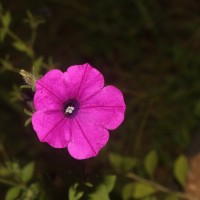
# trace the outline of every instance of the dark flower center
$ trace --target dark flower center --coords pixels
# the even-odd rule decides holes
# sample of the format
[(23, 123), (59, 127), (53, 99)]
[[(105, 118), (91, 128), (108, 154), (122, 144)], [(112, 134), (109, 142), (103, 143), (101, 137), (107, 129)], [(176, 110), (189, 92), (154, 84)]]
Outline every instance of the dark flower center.
[(80, 105), (78, 101), (75, 99), (71, 99), (67, 100), (64, 104), (63, 111), (65, 115), (65, 116), (70, 117), (74, 117), (77, 113), (79, 109)]

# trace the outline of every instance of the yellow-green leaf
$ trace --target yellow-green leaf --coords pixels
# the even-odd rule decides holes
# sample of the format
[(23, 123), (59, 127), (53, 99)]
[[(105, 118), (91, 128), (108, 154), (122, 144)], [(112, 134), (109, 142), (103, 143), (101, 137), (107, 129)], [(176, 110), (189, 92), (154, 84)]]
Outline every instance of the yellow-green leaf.
[(182, 155), (180, 155), (177, 159), (174, 164), (174, 175), (177, 180), (182, 186), (183, 187), (185, 186), (187, 173), (188, 171), (188, 162), (186, 156)]
[(32, 177), (34, 172), (35, 164), (34, 162), (31, 162), (29, 163), (22, 169), (21, 174), (21, 179), (25, 182), (26, 182), (30, 181)]
[(23, 42), (19, 41), (17, 41), (13, 43), (13, 45), (17, 50), (25, 52), (28, 50), (27, 45)]
[(109, 159), (112, 166), (115, 170), (115, 171), (120, 172), (126, 172), (130, 170), (135, 166), (137, 162), (136, 159), (135, 159), (131, 157), (126, 156), (122, 156), (118, 154), (114, 153), (110, 153), (109, 155)]
[(19, 187), (13, 187), (7, 191), (6, 195), (5, 200), (15, 200), (19, 195), (21, 191), (21, 188)]
[(103, 177), (103, 184), (105, 185), (108, 192), (109, 193), (112, 191), (115, 185), (116, 179), (116, 175), (107, 175)]
[(122, 192), (122, 198), (123, 200), (127, 200), (131, 198), (132, 196), (133, 191), (134, 187), (134, 184), (132, 183), (128, 183), (130, 184), (127, 184), (123, 187)]
[(39, 57), (33, 61), (33, 63), (34, 71), (38, 74), (40, 71), (41, 67), (43, 63), (44, 58), (42, 57), (43, 56)]
[(158, 163), (158, 159), (157, 152), (154, 150), (150, 151), (146, 156), (144, 162), (145, 169), (147, 173), (150, 177), (153, 177), (153, 175), (156, 169)]
[(74, 185), (70, 187), (68, 196), (69, 198), (69, 200), (79, 200), (84, 194), (84, 192), (76, 190), (78, 189), (76, 188), (80, 185), (77, 183), (74, 184)]
[(173, 194), (169, 194), (166, 198), (165, 200), (178, 200), (178, 199), (177, 195), (172, 193)]
[(5, 38), (7, 31), (5, 28), (1, 28), (3, 29), (0, 29), (0, 41), (3, 42)]
[(106, 185), (101, 184), (100, 185), (96, 187), (95, 191), (89, 195), (89, 199), (92, 200), (110, 200), (107, 190), (105, 186)]
[(3, 15), (1, 19), (2, 21), (2, 23), (5, 29), (6, 27), (6, 30), (9, 26), (11, 22), (11, 16), (10, 12), (6, 12), (5, 15)]
[(134, 186), (133, 193), (133, 197), (138, 199), (143, 198), (150, 195), (154, 194), (156, 191), (156, 189), (150, 185), (148, 185), (143, 183), (137, 182), (139, 183), (135, 183)]

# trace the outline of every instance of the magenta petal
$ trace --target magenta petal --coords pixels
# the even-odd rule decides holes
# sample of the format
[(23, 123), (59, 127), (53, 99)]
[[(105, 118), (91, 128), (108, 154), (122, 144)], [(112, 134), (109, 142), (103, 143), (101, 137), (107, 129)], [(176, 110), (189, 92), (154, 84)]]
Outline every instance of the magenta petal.
[(70, 135), (68, 126), (69, 122), (64, 116), (62, 112), (56, 111), (39, 111), (35, 112), (32, 118), (32, 122), (34, 130), (36, 131), (37, 135), (41, 142), (46, 142), (50, 145), (56, 148), (62, 148), (67, 147), (68, 143), (68, 142), (70, 139)]
[(125, 105), (123, 96), (120, 90), (113, 86), (107, 86), (102, 89), (99, 93), (87, 100), (83, 102), (82, 102), (80, 111), (79, 112), (79, 116), (83, 116), (86, 118), (84, 119), (89, 119), (93, 121), (93, 123), (97, 124), (101, 124), (104, 127), (111, 130), (116, 128), (121, 124), (124, 119), (124, 114), (126, 106)]
[(78, 99), (76, 100), (82, 101), (88, 98), (96, 93), (102, 89), (104, 85), (104, 79), (101, 73), (97, 70), (86, 63), (87, 64), (80, 65), (76, 65), (69, 67), (65, 73), (64, 72), (66, 84), (70, 84), (70, 87), (73, 88), (74, 94), (74, 96)]
[(45, 109), (50, 109), (61, 108), (63, 103), (66, 99), (70, 97), (71, 93), (70, 87), (67, 86), (64, 80), (64, 73), (59, 70), (51, 70), (43, 77), (36, 82), (36, 92), (34, 98), (34, 105), (36, 109), (36, 110)]
[(68, 146), (68, 150), (71, 156), (77, 159), (85, 159), (96, 156), (101, 148), (106, 144), (109, 138), (109, 134), (107, 130), (100, 126), (92, 123), (87, 119), (83, 119), (85, 120), (83, 121), (78, 117), (73, 119), (73, 123), (71, 127), (71, 141), (70, 141)]

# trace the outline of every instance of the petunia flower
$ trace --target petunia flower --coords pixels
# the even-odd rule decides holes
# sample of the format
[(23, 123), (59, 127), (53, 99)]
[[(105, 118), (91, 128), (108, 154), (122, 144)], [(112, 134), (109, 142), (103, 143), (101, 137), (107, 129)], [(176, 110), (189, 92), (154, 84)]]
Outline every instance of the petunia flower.
[(38, 137), (41, 142), (46, 142), (54, 148), (67, 148), (71, 156), (77, 159), (84, 159), (96, 156), (101, 149), (105, 146), (109, 138), (109, 134), (108, 130), (112, 130), (117, 128), (121, 124), (124, 119), (125, 105), (123, 96), (120, 90), (111, 85), (104, 87), (104, 78), (99, 71), (88, 64), (84, 64), (82, 65), (75, 65), (68, 68), (65, 73), (55, 69), (50, 71), (36, 82), (36, 91), (34, 97), (34, 104), (36, 111), (33, 115), (32, 120), (33, 127), (36, 132)]

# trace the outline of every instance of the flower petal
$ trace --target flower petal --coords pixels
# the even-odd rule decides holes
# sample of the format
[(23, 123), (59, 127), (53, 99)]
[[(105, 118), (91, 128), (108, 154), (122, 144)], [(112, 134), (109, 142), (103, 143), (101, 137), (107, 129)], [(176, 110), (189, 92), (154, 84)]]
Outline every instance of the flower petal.
[(61, 108), (63, 104), (64, 101), (70, 97), (71, 92), (70, 87), (67, 86), (64, 80), (64, 73), (59, 70), (51, 70), (43, 77), (36, 82), (36, 92), (34, 98), (34, 105), (36, 109), (37, 110), (48, 109)]
[(106, 144), (109, 138), (109, 134), (107, 130), (100, 126), (98, 126), (92, 123), (88, 120), (77, 117), (73, 119), (73, 123), (71, 127), (71, 141), (70, 141), (68, 146), (68, 150), (71, 156), (77, 159), (85, 159), (96, 156), (101, 148)]
[(67, 146), (70, 139), (70, 133), (68, 125), (70, 124), (69, 120), (68, 119), (64, 117), (63, 113), (59, 111), (48, 111), (42, 110), (44, 111), (39, 111), (35, 112), (32, 118), (32, 123), (33, 127), (36, 132), (38, 137), (41, 142), (47, 142), (47, 143), (55, 148), (63, 148)]
[(111, 130), (116, 128), (121, 124), (124, 119), (124, 114), (126, 106), (125, 105), (123, 96), (120, 90), (113, 86), (108, 86), (106, 87), (105, 87), (98, 93), (94, 96), (81, 103), (80, 111), (79, 112), (79, 116), (83, 116), (86, 118), (84, 119), (89, 119), (93, 121), (93, 123), (97, 124), (101, 124), (104, 127)]
[(87, 64), (80, 65), (76, 65), (69, 67), (65, 73), (64, 72), (66, 84), (69, 84), (73, 89), (74, 93), (74, 97), (78, 98), (77, 99), (77, 100), (82, 101), (92, 96), (98, 92), (103, 88), (104, 84), (104, 79), (101, 73), (97, 70), (86, 63)]

